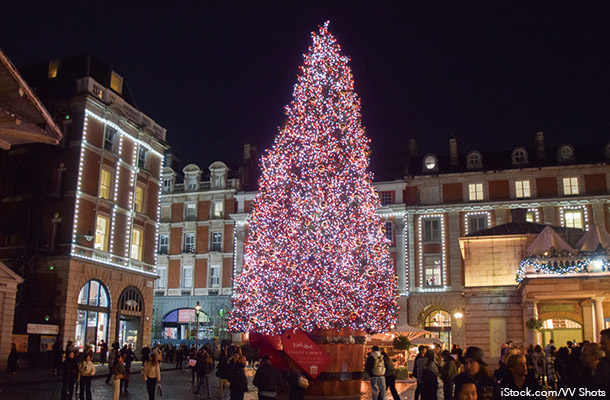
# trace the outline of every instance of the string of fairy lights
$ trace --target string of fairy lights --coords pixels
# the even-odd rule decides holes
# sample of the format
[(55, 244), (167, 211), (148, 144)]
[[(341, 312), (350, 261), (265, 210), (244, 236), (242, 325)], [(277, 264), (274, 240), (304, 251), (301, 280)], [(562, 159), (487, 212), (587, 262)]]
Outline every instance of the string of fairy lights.
[(584, 273), (606, 272), (610, 273), (610, 258), (606, 257), (593, 257), (593, 256), (575, 260), (567, 260), (551, 257), (542, 259), (538, 257), (529, 257), (522, 260), (517, 271), (516, 281), (519, 282), (526, 278), (529, 273), (560, 276), (573, 274)]
[(341, 48), (325, 23), (313, 36), (313, 42), (298, 75), (291, 103), (285, 108), (286, 122), (280, 129), (272, 147), (261, 159), (262, 174), (259, 183), (259, 192), (253, 204), (248, 233), (244, 246), (244, 263), (242, 271), (235, 279), (229, 328), (233, 331), (277, 334), (290, 329), (304, 330), (342, 328), (363, 329), (373, 332), (386, 332), (396, 321), (397, 280), (389, 252), (389, 242), (384, 233), (385, 224), (376, 212), (381, 204), (372, 184), (372, 175), (367, 170), (369, 163), (369, 142), (361, 125), (360, 101), (356, 93), (348, 57), (341, 55)]

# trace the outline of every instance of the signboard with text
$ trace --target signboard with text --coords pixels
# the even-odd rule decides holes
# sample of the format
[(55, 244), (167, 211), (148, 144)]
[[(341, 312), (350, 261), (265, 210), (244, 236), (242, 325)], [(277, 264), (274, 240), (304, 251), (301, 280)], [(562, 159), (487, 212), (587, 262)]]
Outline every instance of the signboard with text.
[(195, 320), (195, 309), (182, 309), (178, 310), (178, 321), (179, 323), (183, 323), (194, 322)]
[(37, 324), (27, 323), (27, 334), (54, 335), (59, 335), (59, 325)]
[(287, 332), (282, 335), (282, 345), (286, 354), (296, 362), (310, 377), (314, 379), (321, 374), (330, 362), (328, 354), (324, 351), (307, 336), (302, 332)]

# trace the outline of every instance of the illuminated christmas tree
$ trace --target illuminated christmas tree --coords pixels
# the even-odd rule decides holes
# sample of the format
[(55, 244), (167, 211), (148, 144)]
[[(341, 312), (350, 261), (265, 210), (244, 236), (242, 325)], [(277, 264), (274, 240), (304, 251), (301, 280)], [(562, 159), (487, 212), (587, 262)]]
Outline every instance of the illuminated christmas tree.
[(341, 55), (339, 43), (328, 31), (328, 22), (312, 35), (313, 41), (299, 74), (292, 101), (286, 108), (287, 119), (272, 147), (261, 159), (262, 175), (259, 181), (259, 192), (253, 204), (245, 246), (244, 265), (240, 275), (235, 277), (233, 303), (229, 324), (231, 330), (275, 334), (294, 329), (310, 332), (316, 328), (327, 329), (351, 328), (379, 332), (387, 331), (395, 321), (397, 286), (395, 273), (388, 249), (389, 242), (385, 235), (385, 225), (375, 210), (381, 205), (372, 184), (372, 175), (367, 170), (369, 163), (369, 142), (361, 125), (360, 101), (356, 93), (348, 57)]

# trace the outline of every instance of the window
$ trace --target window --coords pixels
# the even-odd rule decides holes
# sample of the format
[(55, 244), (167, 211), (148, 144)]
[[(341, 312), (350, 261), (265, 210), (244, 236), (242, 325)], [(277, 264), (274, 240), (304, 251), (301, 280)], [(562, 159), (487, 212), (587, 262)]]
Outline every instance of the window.
[(108, 251), (109, 228), (110, 222), (109, 218), (102, 216), (98, 215), (96, 221), (96, 230), (94, 248), (98, 250), (104, 251)]
[(525, 149), (524, 149), (520, 147), (513, 150), (512, 157), (512, 161), (513, 165), (523, 165), (528, 163), (528, 155)]
[(53, 60), (49, 62), (48, 73), (48, 77), (49, 79), (56, 78), (57, 76), (59, 64), (59, 60)]
[(170, 179), (164, 179), (163, 182), (163, 192), (170, 192), (172, 189), (172, 180)]
[(157, 275), (158, 273), (160, 279), (156, 280), (155, 287), (158, 289), (164, 289), (166, 288), (167, 278), (167, 269), (164, 267), (158, 267), (157, 270)]
[(467, 169), (477, 169), (482, 168), (482, 158), (481, 154), (477, 151), (471, 151), (467, 156)]
[(583, 229), (584, 227), (584, 215), (583, 210), (564, 210), (564, 223), (565, 227)]
[(574, 150), (572, 146), (567, 144), (561, 146), (558, 151), (558, 160), (561, 161), (568, 161), (573, 160), (574, 156)]
[(527, 222), (531, 222), (533, 223), (537, 222), (536, 219), (536, 215), (534, 211), (527, 211), (526, 214), (526, 220)]
[(468, 185), (469, 195), (469, 200), (472, 201), (484, 200), (483, 189), (483, 185), (482, 183), (479, 183), (475, 184), (470, 184)]
[(423, 222), (423, 234), (422, 238), (424, 243), (432, 242), (436, 243), (440, 242), (440, 219), (425, 219)]
[(169, 250), (169, 235), (163, 234), (159, 236), (159, 254), (168, 254)]
[(213, 201), (212, 202), (212, 217), (216, 219), (219, 219), (224, 217), (224, 200), (215, 200)]
[(194, 177), (192, 176), (187, 178), (188, 185), (187, 186), (188, 190), (197, 190), (198, 188), (198, 182), (197, 177)]
[(185, 211), (185, 220), (188, 221), (196, 221), (197, 219), (197, 207), (196, 203), (186, 203), (185, 206), (186, 206)]
[(114, 143), (117, 131), (117, 130), (108, 125), (107, 124), (105, 128), (104, 143), (104, 149), (109, 151), (113, 151)]
[(392, 197), (393, 192), (389, 191), (384, 191), (380, 193), (380, 200), (382, 205), (392, 204), (393, 202), (393, 195)]
[(121, 76), (114, 72), (112, 72), (110, 86), (110, 88), (119, 94), (122, 94), (123, 79)]
[(146, 167), (146, 163), (148, 151), (148, 149), (142, 146), (141, 145), (138, 151), (138, 160), (137, 165), (138, 167), (143, 169)]
[(143, 232), (141, 229), (135, 228), (132, 231), (131, 249), (130, 256), (133, 259), (138, 260), (142, 260), (142, 252)]
[(99, 197), (105, 199), (110, 199), (111, 195), (111, 172), (105, 169), (102, 169), (101, 172), (99, 187)]
[(171, 216), (171, 206), (162, 206), (161, 209), (161, 221), (163, 222), (167, 222), (170, 220)]
[(468, 233), (478, 232), (479, 231), (487, 228), (487, 216), (485, 215), (472, 215), (468, 217)]
[(423, 277), (424, 287), (437, 287), (442, 286), (442, 264), (440, 255), (436, 254), (434, 255), (424, 255), (424, 275)]
[(108, 341), (108, 318), (110, 310), (110, 304), (108, 291), (100, 281), (94, 280), (90, 280), (82, 287), (78, 297), (78, 306), (75, 331), (75, 339), (74, 344), (78, 349), (82, 349), (88, 344), (93, 343), (95, 352), (95, 346), (100, 340)]
[(219, 287), (220, 285), (220, 265), (216, 265), (212, 264), (210, 270), (210, 286), (213, 287)]
[(385, 224), (385, 235), (387, 239), (391, 242), (393, 242), (393, 230), (392, 226), (393, 226), (392, 222), (388, 221), (386, 221)]
[(218, 232), (213, 232), (212, 235), (212, 251), (215, 251), (222, 252), (223, 248), (222, 237), (222, 233)]
[(182, 288), (191, 288), (193, 284), (192, 273), (192, 266), (185, 266), (183, 267), (182, 280)]
[(143, 206), (144, 204), (144, 188), (141, 186), (137, 185), (135, 189), (134, 208), (137, 213), (142, 213), (144, 208)]
[(436, 204), (440, 202), (440, 198), (439, 189), (437, 186), (425, 186), (421, 188), (421, 198), (420, 200), (422, 204)]
[(526, 198), (531, 197), (530, 187), (530, 183), (529, 179), (524, 181), (516, 181), (515, 184), (515, 194), (517, 198)]
[(433, 155), (427, 155), (424, 159), (424, 169), (430, 171), (437, 169), (437, 160), (435, 156)]
[(214, 178), (214, 187), (217, 188), (223, 188), (225, 185), (224, 179), (224, 175), (215, 175)]
[(570, 177), (566, 178), (563, 178), (563, 181), (564, 195), (575, 195), (579, 194), (578, 178), (576, 177)]
[(185, 234), (184, 235), (184, 253), (194, 253), (195, 251), (195, 237), (194, 233), (187, 233)]

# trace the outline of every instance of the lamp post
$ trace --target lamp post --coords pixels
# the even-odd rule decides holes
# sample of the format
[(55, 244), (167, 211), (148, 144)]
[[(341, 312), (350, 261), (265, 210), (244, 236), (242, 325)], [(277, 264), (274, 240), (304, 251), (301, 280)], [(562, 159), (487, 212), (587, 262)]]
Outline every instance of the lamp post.
[(199, 328), (199, 312), (201, 308), (200, 302), (198, 301), (197, 301), (195, 306), (196, 314), (196, 348), (198, 348), (198, 344)]

